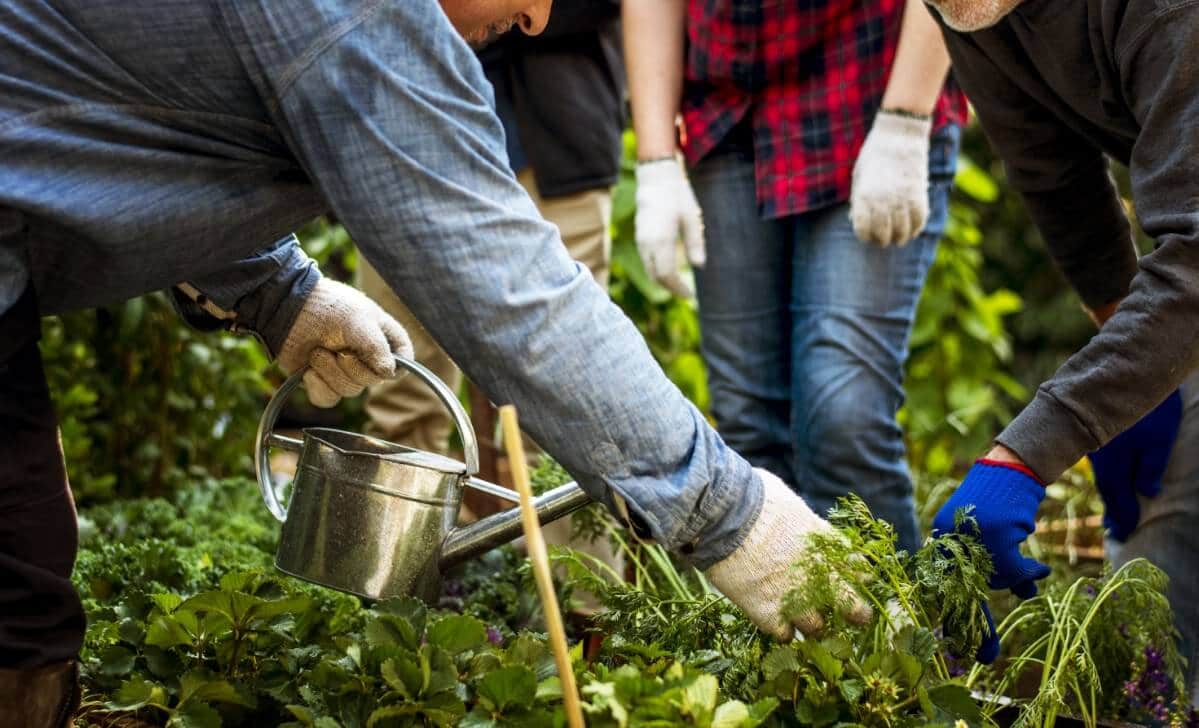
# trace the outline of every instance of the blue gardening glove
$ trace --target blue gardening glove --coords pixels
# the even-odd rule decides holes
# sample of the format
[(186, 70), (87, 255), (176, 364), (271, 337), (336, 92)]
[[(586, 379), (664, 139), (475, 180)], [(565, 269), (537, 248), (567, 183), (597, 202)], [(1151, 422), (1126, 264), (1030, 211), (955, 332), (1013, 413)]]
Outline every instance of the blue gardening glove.
[[(1016, 464), (980, 459), (970, 470), (957, 490), (938, 513), (933, 522), (934, 535), (956, 531), (956, 512), (966, 509), (977, 525), (963, 524), (960, 532), (978, 538), (990, 554), (994, 569), (989, 585), (993, 589), (1010, 589), (1019, 598), (1029, 598), (1037, 594), (1036, 581), (1045, 577), (1051, 572), (1049, 567), (1020, 553), (1020, 546), (1035, 529), (1035, 514), (1045, 494), (1044, 487), (1028, 468)], [(988, 608), (984, 603), (983, 607), (988, 620), (988, 633), (975, 658), (984, 663), (992, 662), (998, 654), (999, 642)]]
[(1124, 542), (1138, 525), (1140, 514), (1138, 495), (1153, 498), (1160, 493), (1168, 460), (1180, 428), (1183, 406), (1181, 394), (1177, 390), (1161, 404), (1124, 432), (1090, 455), (1097, 488), (1105, 505), (1104, 524), (1113, 540)]

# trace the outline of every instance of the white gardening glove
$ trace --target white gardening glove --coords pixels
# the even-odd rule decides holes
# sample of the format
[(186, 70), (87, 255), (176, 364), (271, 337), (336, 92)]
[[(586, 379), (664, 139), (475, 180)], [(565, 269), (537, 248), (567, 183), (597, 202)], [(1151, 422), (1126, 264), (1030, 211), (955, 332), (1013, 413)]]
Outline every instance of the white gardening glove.
[[(809, 508), (806, 503), (770, 471), (754, 468), (764, 487), (764, 498), (760, 514), (742, 543), (733, 553), (706, 571), (706, 576), (717, 589), (746, 612), (747, 616), (761, 629), (781, 641), (792, 640), (796, 628), (806, 636), (817, 635), (825, 626), (821, 615), (813, 613), (801, 615), (790, 624), (779, 614), (786, 593), (802, 582), (802, 568), (793, 571), (793, 565), (803, 557), (810, 534), (830, 531), (832, 527)], [(871, 609), (847, 588), (842, 611), (847, 620), (856, 624), (866, 624), (872, 617)]]
[(850, 215), (855, 234), (860, 240), (885, 246), (906, 244), (923, 230), (929, 214), (928, 189), (928, 162), (931, 119), (915, 118), (884, 110), (879, 112), (857, 158), (853, 172), (850, 206)]
[(671, 292), (683, 297), (692, 297), (694, 293), (679, 271), (680, 264), (677, 258), (677, 240), (682, 236), (687, 257), (692, 266), (699, 267), (705, 263), (704, 234), (701, 210), (681, 163), (676, 158), (667, 158), (638, 164), (636, 168), (637, 189), (636, 200), (635, 235), (637, 248), (648, 274)]
[(323, 277), (308, 296), (285, 339), (278, 358), (280, 366), (288, 375), (307, 365), (309, 369), (303, 377), (309, 400), (318, 407), (332, 407), (343, 397), (359, 395), (367, 387), (395, 375), (395, 355), (413, 358), (413, 347), (407, 332), (386, 312), (359, 290)]

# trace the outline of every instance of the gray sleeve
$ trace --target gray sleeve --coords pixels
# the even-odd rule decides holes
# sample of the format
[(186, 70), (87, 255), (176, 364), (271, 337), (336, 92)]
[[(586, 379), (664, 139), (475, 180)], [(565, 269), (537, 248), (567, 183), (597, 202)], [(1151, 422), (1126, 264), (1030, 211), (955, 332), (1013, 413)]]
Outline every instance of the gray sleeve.
[(1129, 427), (1171, 394), (1199, 364), (1199, 233), (1199, 140), (1193, 129), (1199, 114), (1199, 68), (1193, 58), (1199, 43), (1199, 4), (1179, 1), (1160, 13), (1151, 32), (1142, 35), (1142, 44), (1119, 57), (1120, 68), (1140, 130), (1130, 161), (1133, 194), (1142, 229), (1156, 241), (1156, 251), (1142, 258), (1126, 299), (1089, 344), (1069, 359), (1039, 391), (1033, 403), (1013, 421), (998, 440), (1022, 455), (1032, 453), (1028, 464), (1044, 478), (1053, 478), (1079, 458)]
[(1066, 125), (1035, 99), (1030, 96), (970, 36), (950, 32), (946, 34), (955, 76), (965, 90), (992, 145), (1003, 160), (1010, 186), (1021, 194), (1028, 212), (1041, 234), (1054, 261), (1087, 306), (1096, 309), (1124, 297), (1137, 268), (1136, 252), (1127, 217), (1109, 172), (1107, 159), (1099, 149)]

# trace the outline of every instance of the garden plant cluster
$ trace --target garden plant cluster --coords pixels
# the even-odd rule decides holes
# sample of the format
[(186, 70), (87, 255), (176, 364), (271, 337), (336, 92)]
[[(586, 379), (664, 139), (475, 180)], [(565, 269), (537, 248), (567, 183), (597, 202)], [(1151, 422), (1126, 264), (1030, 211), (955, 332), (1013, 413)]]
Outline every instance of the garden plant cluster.
[[(1159, 641), (1172, 632), (1160, 572), (1141, 561), (1105, 578), (1083, 580), (1025, 603), (1000, 628), (1019, 651), (1003, 672), (969, 664), (985, 625), (977, 601), (987, 595), (985, 551), (968, 538), (932, 538), (915, 555), (896, 550), (890, 527), (873, 519), (860, 501), (849, 499), (831, 517), (837, 532), (814, 541), (812, 557), (785, 609), (794, 613), (816, 609), (828, 625), (821, 638), (776, 645), (695, 572), (673, 560), (658, 546), (638, 542), (594, 506), (575, 522), (578, 532), (613, 540), (629, 557), (633, 579), (621, 580), (580, 552), (556, 551), (563, 600), (575, 589), (596, 593), (606, 608), (572, 634), (572, 660), (589, 726), (843, 726), (988, 725), (1003, 717), (983, 696), (993, 690), (1007, 692), (1031, 673), (1039, 682), (1014, 720), (1021, 725), (1051, 725), (1061, 712), (1075, 713), (1093, 724), (1101, 717), (1180, 723), (1187, 717), (1170, 696), (1180, 694), (1180, 661), (1171, 641)], [(508, 547), (446, 575), (442, 599), (436, 606), (405, 598), (372, 604), (276, 573), (271, 566), (277, 526), (261, 505), (253, 482), (236, 478), (202, 481), (170, 498), (126, 500), (82, 511), (83, 545), (75, 577), (91, 622), (82, 660), (85, 702), (79, 725), (197, 727), (564, 726), (560, 686), (526, 560)], [(849, 587), (873, 605), (875, 619), (863, 628), (838, 619), (836, 605)], [(539, 490), (565, 481), (562, 469), (547, 461), (534, 475)], [(603, 637), (599, 649), (583, 654), (587, 629)]]

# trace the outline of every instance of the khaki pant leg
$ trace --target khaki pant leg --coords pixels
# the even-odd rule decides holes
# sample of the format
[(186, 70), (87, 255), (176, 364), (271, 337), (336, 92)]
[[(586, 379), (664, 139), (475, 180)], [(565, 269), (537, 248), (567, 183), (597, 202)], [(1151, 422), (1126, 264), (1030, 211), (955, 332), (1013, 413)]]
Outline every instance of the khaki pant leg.
[(612, 193), (606, 188), (586, 191), (560, 197), (541, 198), (537, 190), (532, 170), (526, 170), (518, 175), (519, 180), (532, 197), (543, 217), (557, 227), (572, 258), (584, 264), (591, 272), (602, 288), (607, 289), (610, 267), (611, 245), (610, 221)]
[[(545, 199), (538, 194), (532, 170), (525, 170), (517, 178), (530, 194), (545, 219), (557, 226), (572, 258), (584, 264), (592, 273), (598, 284), (606, 290), (610, 271), (611, 239), (610, 231), (611, 193), (606, 189), (592, 190), (565, 196)], [(571, 539), (572, 519), (568, 517), (542, 527), (547, 545), (564, 545), (597, 558), (620, 574), (624, 574), (625, 562), (623, 556), (612, 547), (609, 539), (601, 537), (592, 542)], [(577, 595), (580, 613), (594, 613), (600, 606), (592, 594), (582, 593)], [(531, 462), (535, 462), (539, 449), (526, 437), (524, 443)]]
[[(369, 417), (366, 433), (392, 442), (427, 451), (444, 454), (447, 450), (452, 424), (451, 416), (432, 390), (415, 376), (410, 375), (387, 381), (369, 388), (365, 409)], [(461, 374), (455, 364), (419, 323), (373, 267), (360, 257), (358, 276), (359, 287), (390, 314), (408, 331), (413, 343), (416, 361), (429, 369), (453, 391), (457, 391), (461, 382)]]

